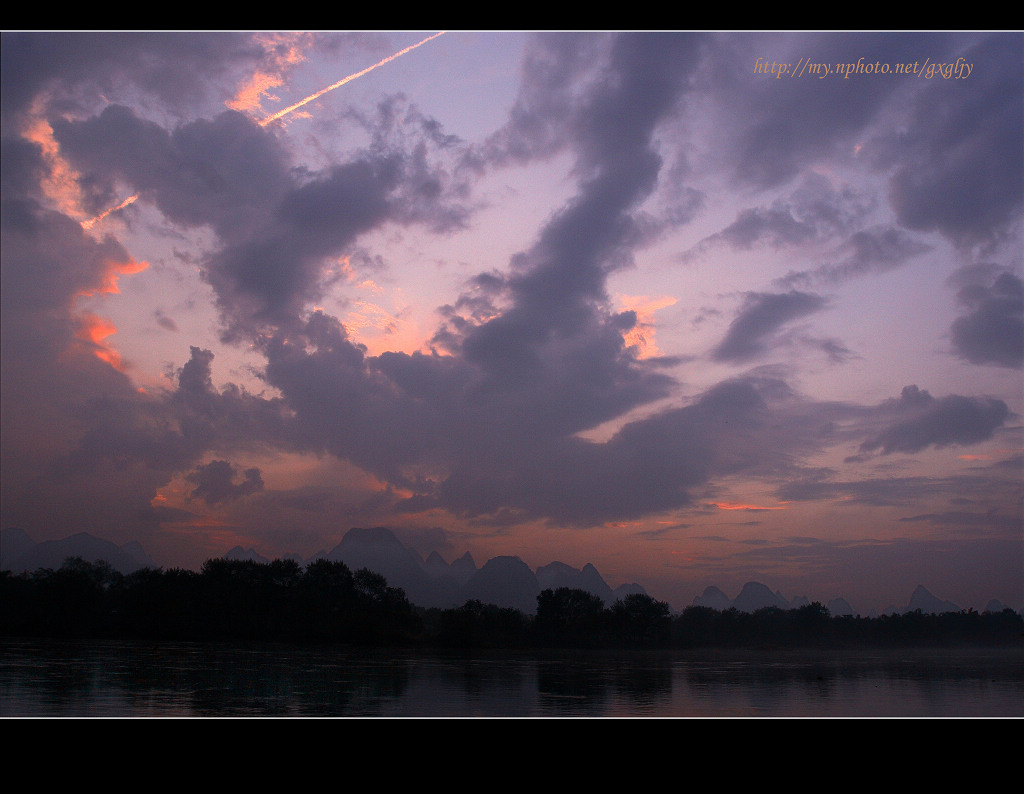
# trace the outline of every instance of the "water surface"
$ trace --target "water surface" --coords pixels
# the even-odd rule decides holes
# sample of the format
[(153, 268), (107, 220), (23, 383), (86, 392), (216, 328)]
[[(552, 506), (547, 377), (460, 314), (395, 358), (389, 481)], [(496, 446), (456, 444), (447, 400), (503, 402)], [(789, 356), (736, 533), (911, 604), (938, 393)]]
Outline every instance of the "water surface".
[(821, 651), (572, 652), (544, 654), (484, 653), (461, 655), (366, 650), (179, 643), (157, 645), (129, 642), (0, 641), (0, 717), (243, 717), (266, 716), (332, 717), (471, 716), (548, 717), (805, 717), (901, 716), (909, 717), (1024, 716), (1024, 649)]

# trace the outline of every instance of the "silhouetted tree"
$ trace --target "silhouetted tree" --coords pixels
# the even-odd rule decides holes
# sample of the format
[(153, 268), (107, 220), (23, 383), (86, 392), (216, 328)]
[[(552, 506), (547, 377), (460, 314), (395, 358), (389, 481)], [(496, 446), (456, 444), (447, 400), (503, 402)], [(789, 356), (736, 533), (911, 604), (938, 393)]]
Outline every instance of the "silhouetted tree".
[(534, 624), (538, 642), (547, 645), (566, 645), (574, 647), (593, 647), (602, 643), (604, 604), (599, 597), (584, 590), (564, 587), (555, 590), (545, 589), (537, 597), (538, 606)]
[(469, 600), (461, 607), (441, 611), (438, 623), (438, 641), (444, 646), (467, 648), (513, 648), (527, 646), (530, 624), (529, 618), (517, 609), (499, 607), (493, 604), (486, 604), (478, 600)]
[(611, 622), (615, 636), (621, 642), (634, 646), (657, 646), (667, 644), (670, 638), (671, 622), (668, 603), (658, 601), (649, 595), (636, 593), (628, 595), (614, 604), (611, 609)]

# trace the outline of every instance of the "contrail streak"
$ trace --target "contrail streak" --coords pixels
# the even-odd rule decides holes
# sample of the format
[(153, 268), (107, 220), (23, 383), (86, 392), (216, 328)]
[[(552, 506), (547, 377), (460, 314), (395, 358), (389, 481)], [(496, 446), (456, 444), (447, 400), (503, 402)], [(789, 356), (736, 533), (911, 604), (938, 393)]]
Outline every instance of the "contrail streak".
[[(313, 101), (327, 93), (360, 77), (379, 67), (388, 63), (444, 34), (447, 31), (440, 31), (415, 44), (407, 47), (358, 72), (348, 76), (337, 82), (271, 115), (259, 122), (260, 126), (264, 127), (293, 111)], [(137, 194), (126, 199), (119, 205), (107, 210), (95, 217), (81, 222), (81, 226), (85, 229), (89, 229), (110, 214), (124, 208), (139, 198)]]
[(109, 208), (97, 216), (87, 220), (81, 221), (82, 228), (89, 229), (98, 222), (106, 217), (110, 214), (124, 208), (138, 199), (140, 195), (136, 194), (131, 196), (115, 207)]
[(298, 102), (271, 115), (258, 123), (264, 127), (329, 92), (382, 66), (444, 34), (446, 31), (441, 31), (388, 57), (363, 70), (348, 76), (337, 82), (303, 99)]

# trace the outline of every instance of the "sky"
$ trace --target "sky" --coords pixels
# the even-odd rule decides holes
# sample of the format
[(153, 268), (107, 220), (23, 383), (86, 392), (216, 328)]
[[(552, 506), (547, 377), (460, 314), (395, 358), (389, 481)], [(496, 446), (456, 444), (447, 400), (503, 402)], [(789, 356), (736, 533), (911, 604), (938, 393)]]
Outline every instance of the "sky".
[(421, 555), (519, 556), (530, 565), (593, 563), (612, 586), (635, 581), (680, 609), (711, 584), (734, 596), (747, 580), (822, 602), (843, 595), (860, 612), (905, 604), (917, 583), (962, 606), (1024, 605), (1024, 297), (1021, 236), (1024, 195), (1024, 36), (1018, 33), (318, 32), (2, 33), (2, 527), (21, 527), (37, 542), (85, 531), (121, 544), (135, 539), (164, 567), (194, 567), (238, 544), (270, 557), (330, 550), (350, 527), (388, 526)]

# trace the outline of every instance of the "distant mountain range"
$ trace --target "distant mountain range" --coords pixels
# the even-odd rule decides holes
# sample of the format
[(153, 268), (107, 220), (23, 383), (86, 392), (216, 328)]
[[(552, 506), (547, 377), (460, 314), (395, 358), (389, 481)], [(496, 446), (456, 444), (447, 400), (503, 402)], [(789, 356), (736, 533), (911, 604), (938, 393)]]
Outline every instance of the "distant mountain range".
[[(647, 593), (641, 585), (634, 583), (611, 588), (593, 565), (588, 564), (581, 570), (560, 562), (553, 562), (534, 571), (518, 557), (506, 556), (491, 558), (479, 569), (469, 552), (449, 564), (435, 550), (424, 560), (413, 550), (408, 548), (386, 527), (350, 529), (332, 550), (320, 552), (306, 560), (293, 558), (302, 565), (319, 558), (343, 562), (352, 570), (366, 568), (382, 574), (390, 585), (402, 588), (411, 602), (420, 606), (446, 608), (459, 606), (472, 599), (505, 607), (512, 607), (527, 613), (535, 613), (537, 596), (544, 589), (565, 587), (581, 589), (598, 596), (607, 606), (631, 593)], [(250, 559), (261, 562), (267, 561), (252, 549), (234, 547), (224, 556), (229, 559)]]
[[(746, 583), (735, 599), (729, 599), (724, 592), (714, 586), (707, 587), (704, 593), (694, 598), (692, 605), (711, 608), (722, 611), (732, 608), (750, 613), (769, 606), (786, 610), (799, 608), (810, 603), (804, 595), (788, 600), (778, 591), (773, 592), (765, 585), (754, 581)], [(927, 614), (938, 614), (961, 611), (961, 607), (954, 603), (937, 598), (922, 585), (918, 585), (913, 592), (906, 607), (891, 606), (881, 614), (902, 614), (919, 610)], [(852, 616), (858, 614), (845, 598), (834, 598), (825, 605), (832, 616)], [(997, 612), (1007, 607), (993, 598), (986, 607), (986, 611)], [(873, 611), (864, 617), (876, 617)]]
[(154, 568), (158, 567), (138, 542), (133, 541), (121, 546), (86, 533), (79, 533), (60, 540), (53, 540), (36, 543), (20, 528), (0, 530), (0, 570), (10, 570), (14, 573), (37, 570), (41, 568), (58, 569), (68, 557), (79, 557), (93, 563), (102, 560), (121, 573), (128, 573), (145, 567)]
[[(402, 588), (411, 602), (424, 607), (451, 608), (473, 599), (535, 613), (537, 596), (543, 589), (572, 588), (590, 592), (609, 605), (631, 593), (647, 594), (638, 582), (611, 588), (591, 563), (581, 569), (556, 561), (533, 570), (517, 556), (494, 557), (478, 568), (469, 552), (449, 563), (435, 551), (425, 559), (402, 543), (389, 528), (351, 528), (333, 549), (318, 552), (310, 558), (288, 555), (301, 566), (320, 558), (343, 562), (354, 571), (363, 567), (383, 575), (391, 586)], [(23, 530), (13, 529), (0, 530), (0, 570), (10, 570), (15, 574), (42, 568), (58, 569), (68, 557), (80, 557), (91, 562), (103, 560), (122, 573), (158, 567), (136, 541), (121, 546), (82, 532), (64, 539), (35, 543)], [(804, 595), (790, 599), (758, 582), (747, 582), (734, 600), (712, 585), (693, 600), (692, 604), (722, 611), (733, 608), (747, 613), (766, 607), (794, 609), (811, 603)], [(882, 614), (899, 614), (918, 610), (927, 613), (960, 612), (960, 606), (940, 599), (918, 584), (905, 608), (890, 607)], [(235, 546), (223, 556), (228, 559), (270, 562), (254, 550)], [(826, 606), (833, 616), (857, 614), (844, 598), (834, 598)], [(986, 607), (986, 611), (1000, 612), (1005, 606), (993, 598)]]

